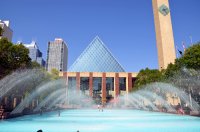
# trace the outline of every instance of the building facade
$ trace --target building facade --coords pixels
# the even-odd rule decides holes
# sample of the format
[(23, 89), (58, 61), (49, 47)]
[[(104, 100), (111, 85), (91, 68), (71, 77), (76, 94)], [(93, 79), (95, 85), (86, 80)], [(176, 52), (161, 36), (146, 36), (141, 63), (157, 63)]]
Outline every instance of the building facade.
[(134, 88), (134, 83), (136, 79), (137, 73), (117, 72), (60, 72), (60, 76), (65, 78), (67, 81), (67, 89), (70, 90), (75, 90), (77, 93), (81, 91), (83, 93), (87, 96), (92, 97), (95, 102), (104, 104), (108, 102), (113, 99), (117, 99), (119, 97), (118, 96), (127, 94), (133, 90)]
[(166, 69), (168, 65), (168, 64), (173, 63), (175, 62), (176, 56), (174, 42), (173, 32), (170, 13), (169, 4), (168, 0), (152, 0), (153, 5), (154, 19), (156, 35), (156, 39), (158, 54), (159, 70)]
[(10, 22), (8, 21), (4, 21), (0, 20), (0, 25), (3, 30), (3, 32), (4, 33), (0, 34), (0, 40), (2, 38), (6, 38), (10, 41), (12, 41), (12, 38), (13, 32), (10, 27)]
[(64, 41), (64, 40), (60, 38), (56, 38), (55, 41), (49, 42), (48, 42), (47, 59), (46, 67), (47, 71), (51, 72), (52, 69), (57, 69), (57, 70), (62, 72), (63, 71), (67, 71), (68, 55), (68, 49), (67, 45)]
[[(64, 72), (60, 72), (60, 76), (65, 78), (67, 81), (67, 91), (75, 91), (75, 92), (79, 93), (80, 92), (89, 97), (92, 97), (95, 102), (99, 104), (100, 103), (104, 104), (108, 102), (113, 99), (117, 99), (119, 95), (124, 95), (130, 92), (134, 86), (133, 85), (136, 78), (137, 73), (127, 73), (120, 64), (103, 42), (97, 35), (91, 42), (81, 54), (75, 61), (69, 69), (69, 70)], [(68, 100), (75, 97), (70, 97), (70, 93), (68, 92), (67, 93)]]
[(29, 48), (29, 56), (33, 62), (34, 61), (35, 61), (42, 66), (45, 67), (45, 62), (42, 57), (42, 53), (39, 49), (39, 47), (38, 47), (36, 42), (34, 41), (33, 41), (29, 44), (23, 44), (28, 50)]

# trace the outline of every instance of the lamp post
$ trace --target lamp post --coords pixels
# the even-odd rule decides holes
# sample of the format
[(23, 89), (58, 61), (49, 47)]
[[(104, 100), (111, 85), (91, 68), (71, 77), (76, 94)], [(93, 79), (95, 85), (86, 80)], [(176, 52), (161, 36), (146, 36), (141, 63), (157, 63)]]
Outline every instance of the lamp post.
[(200, 95), (200, 91), (199, 93), (199, 96), (197, 97), (198, 99), (198, 104), (200, 104), (200, 98), (199, 100)]
[(69, 84), (68, 75), (66, 77), (66, 94), (65, 92), (66, 96), (66, 101), (65, 102), (68, 108), (69, 105), (69, 94), (68, 96), (69, 92), (68, 94), (69, 90), (68, 92), (69, 88)]
[(175, 97), (174, 94), (172, 97), (173, 101), (173, 105), (175, 105), (174, 101)]
[(189, 92), (189, 98), (191, 109), (192, 107), (192, 101), (191, 92), (191, 88), (192, 87), (188, 86)]

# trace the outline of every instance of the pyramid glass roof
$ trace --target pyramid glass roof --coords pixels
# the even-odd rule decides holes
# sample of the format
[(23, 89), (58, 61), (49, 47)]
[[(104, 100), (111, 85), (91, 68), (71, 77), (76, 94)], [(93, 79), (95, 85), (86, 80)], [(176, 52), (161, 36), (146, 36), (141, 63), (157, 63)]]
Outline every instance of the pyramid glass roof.
[(124, 70), (117, 60), (114, 57), (111, 53), (98, 36), (93, 39), (93, 40), (88, 46), (77, 59), (68, 70), (70, 72), (124, 72)]

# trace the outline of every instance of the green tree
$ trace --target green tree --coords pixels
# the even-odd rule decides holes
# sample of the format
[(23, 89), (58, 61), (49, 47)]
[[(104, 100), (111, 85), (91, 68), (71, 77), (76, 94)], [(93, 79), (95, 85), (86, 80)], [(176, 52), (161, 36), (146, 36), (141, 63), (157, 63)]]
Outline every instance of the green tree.
[(57, 69), (53, 68), (52, 70), (51, 68), (51, 73), (54, 75), (58, 76), (59, 75), (59, 71)]
[(137, 76), (136, 78), (137, 78), (134, 85), (136, 90), (140, 88), (142, 86), (153, 82), (162, 81), (163, 79), (163, 73), (160, 71), (156, 69), (151, 70), (151, 69), (146, 68), (144, 71), (144, 69), (140, 70), (140, 71)]
[(35, 61), (34, 61), (30, 63), (30, 68), (42, 68), (40, 64)]
[(52, 70), (51, 68), (51, 73), (54, 79), (58, 79), (59, 77), (59, 71), (57, 69), (53, 68)]
[(136, 90), (140, 88), (141, 88), (142, 85), (145, 85), (153, 82), (160, 81), (165, 81), (169, 82), (177, 78), (177, 76), (182, 76), (183, 72), (182, 74), (184, 68), (198, 70), (200, 70), (200, 42), (192, 46), (187, 49), (186, 50), (182, 57), (176, 59), (174, 64), (172, 64), (172, 63), (168, 65), (167, 69), (161, 71), (157, 70), (151, 70), (147, 68), (144, 70), (142, 69), (138, 74), (136, 78), (137, 78), (134, 85)]
[(181, 70), (181, 69), (185, 68), (199, 70), (200, 68), (200, 43), (198, 43), (192, 46), (187, 49), (186, 50), (182, 57), (181, 57), (177, 59), (176, 59), (174, 64), (169, 64), (166, 70), (164, 70), (164, 77), (165, 79), (169, 79), (172, 78), (178, 74), (180, 74)]
[(197, 70), (198, 69), (199, 71), (200, 67), (200, 42), (196, 44), (186, 49), (186, 50), (183, 56), (179, 59), (179, 63), (183, 66), (190, 69), (195, 69)]
[(23, 44), (15, 45), (10, 42), (5, 38), (1, 38), (3, 39), (0, 39), (0, 78), (4, 77), (4, 76), (9, 74), (10, 72), (19, 68), (25, 68), (31, 65), (31, 60), (28, 55), (29, 51), (29, 50), (22, 45)]
[(168, 69), (163, 70), (163, 74), (164, 72), (163, 77), (163, 78), (168, 79), (171, 77), (175, 76), (176, 75), (180, 72), (181, 66), (179, 59), (176, 59), (175, 62), (175, 64), (170, 63), (167, 68)]

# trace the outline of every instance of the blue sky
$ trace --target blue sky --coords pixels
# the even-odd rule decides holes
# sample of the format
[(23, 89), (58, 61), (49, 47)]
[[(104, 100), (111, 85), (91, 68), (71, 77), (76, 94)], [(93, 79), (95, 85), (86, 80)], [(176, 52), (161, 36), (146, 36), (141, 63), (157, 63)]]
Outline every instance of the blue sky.
[[(29, 44), (32, 40), (36, 40), (46, 60), (47, 41), (52, 41), (57, 37), (62, 38), (67, 42), (69, 50), (69, 55), (68, 68), (92, 40), (96, 36), (98, 35), (110, 50), (127, 72), (136, 72), (143, 68), (149, 67), (150, 69), (158, 68), (156, 42), (152, 4), (152, 0), (0, 0), (1, 5), (0, 20), (11, 20), (11, 27), (14, 33), (13, 36), (13, 42), (22, 41)], [(185, 40), (186, 46), (190, 46), (190, 40), (189, 36), (192, 36), (193, 42), (200, 41), (200, 0), (170, 0), (170, 6), (172, 21), (174, 32), (175, 44), (182, 50), (181, 42)]]

